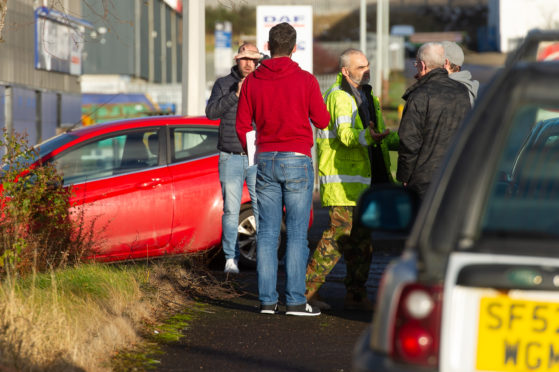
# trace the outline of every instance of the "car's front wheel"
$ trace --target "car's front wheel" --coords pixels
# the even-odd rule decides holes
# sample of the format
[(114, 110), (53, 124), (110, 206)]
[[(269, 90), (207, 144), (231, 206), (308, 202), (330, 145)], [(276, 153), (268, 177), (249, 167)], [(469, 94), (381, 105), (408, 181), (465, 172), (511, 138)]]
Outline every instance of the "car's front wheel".
[[(252, 268), (256, 268), (256, 222), (253, 213), (252, 208), (250, 204), (246, 204), (241, 207), (239, 215), (238, 234), (238, 240), (240, 253), (239, 262), (243, 267)], [(285, 240), (283, 235), (285, 230), (283, 223), (282, 222), (282, 227), (278, 242), (278, 260), (282, 260), (285, 253), (285, 248), (283, 243)]]

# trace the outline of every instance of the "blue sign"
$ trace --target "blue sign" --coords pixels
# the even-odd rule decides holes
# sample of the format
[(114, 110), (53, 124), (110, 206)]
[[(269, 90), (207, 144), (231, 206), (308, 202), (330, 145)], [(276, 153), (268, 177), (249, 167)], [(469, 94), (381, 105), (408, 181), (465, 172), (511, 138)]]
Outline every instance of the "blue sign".
[(215, 35), (215, 48), (231, 48), (232, 40), (232, 36), (231, 27), (226, 27), (225, 28), (223, 24), (216, 24)]

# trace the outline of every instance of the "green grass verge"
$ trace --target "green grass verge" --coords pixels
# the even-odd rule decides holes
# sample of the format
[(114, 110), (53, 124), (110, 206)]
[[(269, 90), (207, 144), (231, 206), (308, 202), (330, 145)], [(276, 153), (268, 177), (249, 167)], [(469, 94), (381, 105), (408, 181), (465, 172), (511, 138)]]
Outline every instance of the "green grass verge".
[(394, 71), (390, 73), (389, 82), (388, 97), (386, 97), (386, 101), (382, 107), (389, 110), (397, 110), (398, 106), (406, 102), (401, 98), (405, 91), (407, 87), (407, 83), (402, 71)]
[[(44, 370), (53, 365), (69, 365), (88, 370), (97, 370), (109, 364), (115, 350), (128, 349), (123, 354), (134, 355), (132, 364), (135, 368), (139, 363), (146, 367), (158, 364), (151, 355), (157, 355), (159, 349), (142, 345), (146, 339), (148, 343), (178, 340), (192, 315), (178, 315), (162, 323), (157, 319), (163, 319), (166, 313), (154, 309), (159, 309), (161, 296), (159, 285), (149, 277), (154, 268), (147, 265), (121, 265), (87, 264), (71, 268), (22, 277), (7, 276), (0, 281), (0, 366), (12, 367), (16, 370)], [(139, 338), (137, 333), (154, 334), (150, 330), (157, 329), (157, 338)], [(126, 361), (128, 357), (116, 364), (127, 370)], [(147, 348), (149, 352), (136, 353), (136, 347)]]
[(123, 266), (95, 264), (87, 264), (50, 273), (44, 273), (20, 279), (16, 287), (23, 297), (32, 293), (45, 298), (51, 297), (53, 293), (51, 289), (56, 288), (58, 296), (62, 296), (70, 301), (91, 299), (97, 301), (102, 301), (110, 299), (112, 294), (116, 292), (128, 297), (134, 294), (134, 287), (130, 285), (133, 281), (140, 285), (147, 283), (148, 272), (146, 266)]

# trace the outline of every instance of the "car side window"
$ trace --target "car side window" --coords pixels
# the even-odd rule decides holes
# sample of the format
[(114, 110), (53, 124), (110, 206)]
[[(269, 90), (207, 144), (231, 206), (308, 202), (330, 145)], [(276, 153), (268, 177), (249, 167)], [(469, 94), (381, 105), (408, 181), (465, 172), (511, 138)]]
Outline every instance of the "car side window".
[(65, 185), (79, 183), (140, 170), (158, 165), (159, 147), (158, 132), (152, 129), (124, 133), (113, 136), (95, 140), (79, 147), (69, 149), (54, 159), (58, 171), (62, 174)]
[(217, 128), (183, 127), (178, 127), (174, 128), (171, 128), (172, 158), (172, 162), (180, 162), (206, 156), (212, 155), (217, 153), (217, 145), (218, 133)]
[(499, 173), (495, 178), (491, 193), (488, 199), (482, 225), (482, 234), (487, 235), (528, 235), (542, 238), (559, 235), (559, 164), (559, 107), (554, 107), (539, 105), (527, 105), (519, 108), (514, 118), (512, 130), (498, 167)]

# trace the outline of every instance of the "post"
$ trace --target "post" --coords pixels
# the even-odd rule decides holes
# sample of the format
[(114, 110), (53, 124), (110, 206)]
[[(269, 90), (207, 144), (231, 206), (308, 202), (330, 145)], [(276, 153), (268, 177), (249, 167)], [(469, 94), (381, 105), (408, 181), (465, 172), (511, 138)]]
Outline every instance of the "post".
[(390, 6), (389, 0), (381, 0), (385, 3), (383, 9), (384, 13), (383, 18), (384, 18), (383, 27), (383, 56), (384, 54), (383, 63), (383, 78), (384, 82), (383, 87), (385, 91), (382, 95), (387, 95), (387, 91), (390, 69), (390, 63), (389, 58), (390, 54), (389, 49), (390, 43), (389, 20), (390, 14), (389, 10)]
[(366, 0), (360, 0), (360, 48), (362, 52), (366, 55), (366, 48), (367, 44), (366, 33)]
[(205, 61), (205, 0), (183, 0), (183, 38), (182, 61), (182, 115), (203, 115), (205, 110), (205, 94), (206, 84)]
[(141, 47), (142, 49), (141, 40), (141, 5), (140, 0), (135, 0), (134, 7), (134, 15), (135, 19), (134, 26), (134, 72), (135, 78), (139, 79), (141, 75)]
[(159, 32), (161, 36), (160, 37), (161, 43), (160, 41), (160, 46), (161, 60), (157, 62), (161, 64), (161, 83), (164, 84), (168, 83), (167, 70), (167, 48), (166, 44), (167, 40), (166, 27), (166, 19), (165, 14), (166, 6), (162, 1), (160, 4), (160, 28)]
[(382, 79), (383, 75), (382, 72), (384, 67), (383, 64), (383, 42), (383, 20), (384, 10), (383, 12), (384, 0), (377, 0), (377, 10), (376, 41), (375, 70), (374, 94), (378, 96), (382, 95)]
[(154, 1), (148, 3), (148, 63), (148, 82), (153, 84), (155, 77), (155, 61), (154, 54), (155, 56), (154, 50), (155, 46), (154, 37), (154, 30), (155, 32), (154, 25)]

